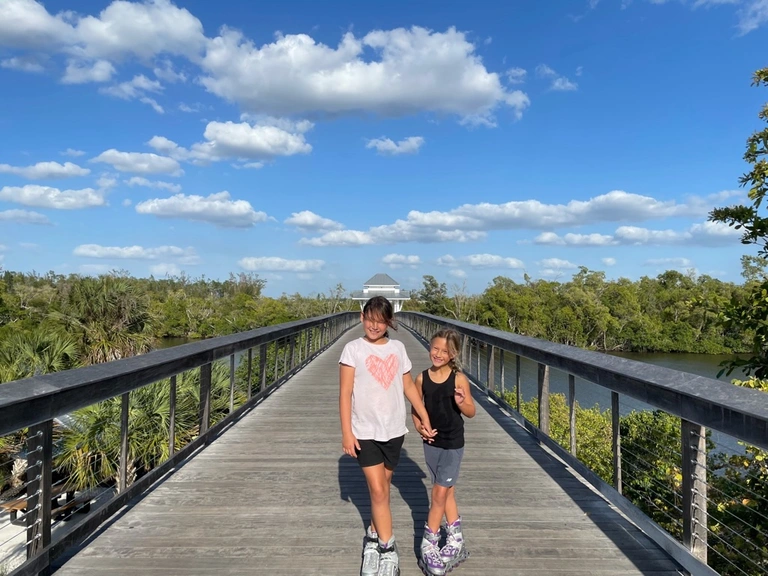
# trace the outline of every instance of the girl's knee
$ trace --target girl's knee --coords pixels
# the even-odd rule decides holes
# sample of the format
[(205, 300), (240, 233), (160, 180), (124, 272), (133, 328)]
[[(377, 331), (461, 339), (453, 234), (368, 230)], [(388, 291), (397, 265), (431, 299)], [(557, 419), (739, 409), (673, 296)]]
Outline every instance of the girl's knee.
[(373, 485), (369, 485), (369, 490), (372, 501), (378, 503), (385, 502), (389, 500), (390, 494), (389, 485), (385, 483), (378, 484)]
[(450, 488), (445, 487), (437, 485), (433, 485), (433, 500), (440, 504), (444, 504), (447, 500)]

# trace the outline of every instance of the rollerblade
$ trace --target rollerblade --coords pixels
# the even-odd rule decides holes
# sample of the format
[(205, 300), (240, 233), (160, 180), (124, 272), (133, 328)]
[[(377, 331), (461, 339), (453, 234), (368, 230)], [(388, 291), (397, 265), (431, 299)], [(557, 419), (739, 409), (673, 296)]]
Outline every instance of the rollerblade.
[(446, 532), (447, 536), (445, 546), (440, 550), (440, 554), (445, 565), (445, 573), (449, 572), (459, 564), (469, 557), (469, 553), (465, 545), (461, 525), (461, 518), (459, 517), (455, 522), (446, 525)]
[(423, 538), (421, 544), (421, 556), (418, 562), (419, 567), (426, 576), (443, 576), (445, 573), (445, 565), (440, 553), (439, 542), (440, 536), (439, 531), (436, 533), (431, 530), (428, 525), (425, 524)]
[(378, 574), (380, 560), (378, 540), (378, 536), (369, 526), (366, 531), (366, 535), (364, 536), (362, 557), (361, 576), (377, 576)]
[(393, 535), (388, 542), (383, 544), (379, 541), (378, 551), (380, 556), (377, 576), (400, 576), (399, 559), (399, 552)]

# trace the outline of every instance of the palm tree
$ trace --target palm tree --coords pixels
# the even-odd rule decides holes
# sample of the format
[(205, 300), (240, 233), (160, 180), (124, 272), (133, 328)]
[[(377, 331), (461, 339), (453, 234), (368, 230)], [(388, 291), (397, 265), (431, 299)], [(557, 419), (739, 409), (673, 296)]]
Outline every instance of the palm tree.
[(64, 334), (49, 331), (44, 328), (38, 328), (30, 332), (19, 332), (12, 335), (0, 342), (0, 383), (21, 379), (37, 375), (50, 373), (74, 367), (78, 362), (78, 352), (75, 340)]
[(65, 298), (62, 311), (52, 313), (53, 317), (63, 322), (72, 331), (79, 335), (84, 363), (91, 364), (107, 362), (151, 351), (153, 345), (152, 320), (148, 296), (140, 292), (129, 278), (113, 276), (102, 276), (98, 278), (79, 278), (71, 287)]
[[(68, 486), (81, 490), (112, 482), (118, 473), (121, 441), (120, 434), (121, 399), (117, 397), (77, 411), (70, 416), (67, 427), (63, 429), (56, 466), (69, 476)], [(137, 475), (147, 472), (169, 457), (170, 385), (167, 379), (131, 392), (129, 407), (129, 444), (130, 468), (134, 468)], [(179, 449), (198, 436), (199, 384), (199, 370), (185, 372), (177, 377), (177, 401), (175, 421), (175, 448)], [(226, 415), (229, 405), (229, 369), (223, 362), (213, 363), (211, 379), (211, 420), (215, 423)], [(236, 392), (236, 405), (245, 401), (245, 393)]]

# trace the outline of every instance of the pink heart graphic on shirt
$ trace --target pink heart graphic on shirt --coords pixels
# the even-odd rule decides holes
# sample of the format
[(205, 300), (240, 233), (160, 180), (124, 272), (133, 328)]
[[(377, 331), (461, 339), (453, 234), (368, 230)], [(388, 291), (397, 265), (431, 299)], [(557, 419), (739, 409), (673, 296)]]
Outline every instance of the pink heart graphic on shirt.
[(378, 356), (372, 355), (368, 356), (365, 363), (369, 372), (382, 386), (386, 391), (393, 381), (398, 365), (397, 355), (391, 354), (384, 359), (379, 358)]

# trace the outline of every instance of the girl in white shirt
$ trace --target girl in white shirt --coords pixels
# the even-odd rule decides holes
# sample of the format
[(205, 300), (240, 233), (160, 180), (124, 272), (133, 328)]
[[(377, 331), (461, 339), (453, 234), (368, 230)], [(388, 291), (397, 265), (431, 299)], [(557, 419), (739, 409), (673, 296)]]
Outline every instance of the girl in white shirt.
[(366, 533), (363, 555), (362, 576), (396, 576), (400, 574), (398, 552), (393, 533), (390, 503), (390, 490), (393, 472), (399, 461), (406, 430), (406, 410), (403, 395), (407, 397), (425, 428), (428, 435), (434, 436), (423, 402), (410, 373), (412, 366), (402, 342), (389, 340), (388, 328), (395, 328), (392, 304), (385, 298), (376, 296), (367, 301), (361, 316), (365, 336), (345, 344), (340, 360), (340, 413), (343, 452), (357, 459), (366, 479), (371, 499), (371, 522)]

